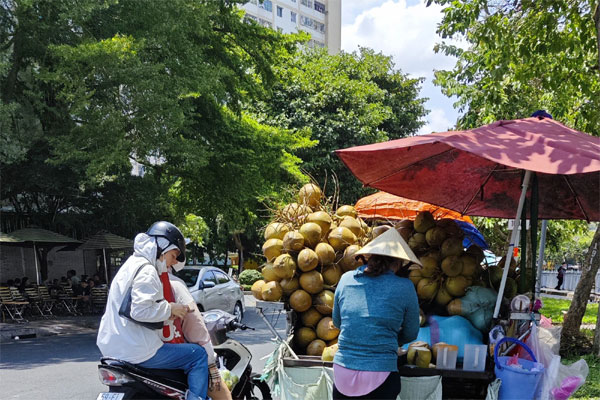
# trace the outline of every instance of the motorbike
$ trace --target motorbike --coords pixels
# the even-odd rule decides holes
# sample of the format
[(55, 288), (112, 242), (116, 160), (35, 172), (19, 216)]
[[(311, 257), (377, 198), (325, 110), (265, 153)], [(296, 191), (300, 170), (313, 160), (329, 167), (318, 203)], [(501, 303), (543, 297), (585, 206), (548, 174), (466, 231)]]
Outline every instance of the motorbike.
[[(115, 358), (103, 357), (98, 366), (98, 371), (101, 382), (110, 390), (99, 394), (97, 400), (159, 399), (173, 399), (184, 400), (187, 387), (187, 377), (182, 370), (152, 369), (144, 368)], [(231, 388), (232, 398), (236, 400), (271, 399), (270, 390), (266, 382), (260, 380), (260, 374), (252, 372), (251, 362), (252, 356), (248, 348), (241, 343), (227, 336), (228, 331), (253, 329), (244, 324), (238, 322), (235, 316), (219, 309), (202, 313), (216, 354), (219, 367), (228, 370), (232, 376), (240, 377), (238, 381), (233, 383)]]

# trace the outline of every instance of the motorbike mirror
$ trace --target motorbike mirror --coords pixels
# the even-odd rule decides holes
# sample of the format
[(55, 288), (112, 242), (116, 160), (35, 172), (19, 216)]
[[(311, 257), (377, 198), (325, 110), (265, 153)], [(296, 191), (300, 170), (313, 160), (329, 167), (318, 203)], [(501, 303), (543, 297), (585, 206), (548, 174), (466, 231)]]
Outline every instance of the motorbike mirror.
[(203, 281), (202, 284), (202, 289), (208, 288), (212, 288), (216, 286), (215, 282), (211, 281)]

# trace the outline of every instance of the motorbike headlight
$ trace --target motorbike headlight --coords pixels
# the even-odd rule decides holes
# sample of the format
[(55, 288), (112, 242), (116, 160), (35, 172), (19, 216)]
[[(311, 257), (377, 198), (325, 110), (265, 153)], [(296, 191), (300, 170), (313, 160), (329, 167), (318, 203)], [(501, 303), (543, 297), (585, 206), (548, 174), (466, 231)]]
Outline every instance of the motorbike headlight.
[(213, 323), (219, 320), (221, 316), (219, 313), (213, 312), (206, 312), (205, 314), (204, 312), (204, 317), (205, 323)]

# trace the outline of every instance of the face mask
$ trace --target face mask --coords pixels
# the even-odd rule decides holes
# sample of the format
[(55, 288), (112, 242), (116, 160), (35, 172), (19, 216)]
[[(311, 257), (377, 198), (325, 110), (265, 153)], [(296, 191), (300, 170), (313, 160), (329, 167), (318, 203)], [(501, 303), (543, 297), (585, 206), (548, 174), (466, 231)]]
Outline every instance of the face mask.
[(166, 262), (163, 258), (163, 260), (157, 259), (156, 262), (156, 267), (159, 274), (160, 274), (167, 271), (167, 267)]
[(185, 263), (183, 262), (179, 262), (179, 261), (171, 267), (177, 272), (181, 270), (185, 267)]

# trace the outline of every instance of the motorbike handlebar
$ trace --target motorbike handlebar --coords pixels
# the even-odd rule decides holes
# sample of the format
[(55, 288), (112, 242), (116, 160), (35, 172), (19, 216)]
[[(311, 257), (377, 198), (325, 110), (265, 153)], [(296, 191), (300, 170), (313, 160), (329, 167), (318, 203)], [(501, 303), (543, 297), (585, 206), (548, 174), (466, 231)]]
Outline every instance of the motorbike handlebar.
[(233, 329), (247, 330), (248, 329), (255, 330), (255, 329), (244, 324), (239, 323), (236, 321), (231, 321), (229, 325)]

